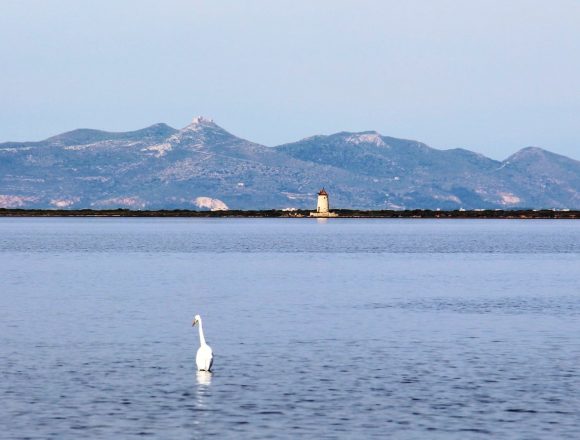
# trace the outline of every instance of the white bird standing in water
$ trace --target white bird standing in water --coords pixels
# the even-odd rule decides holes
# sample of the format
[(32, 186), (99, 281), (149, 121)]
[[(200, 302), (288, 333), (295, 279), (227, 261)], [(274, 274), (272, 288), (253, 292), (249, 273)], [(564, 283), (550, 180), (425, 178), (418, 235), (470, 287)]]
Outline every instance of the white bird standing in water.
[(196, 364), (199, 371), (210, 371), (213, 363), (213, 353), (211, 347), (206, 343), (203, 330), (202, 324), (202, 320), (200, 315), (195, 315), (193, 322), (192, 327), (199, 323), (200, 347), (197, 352), (196, 359)]

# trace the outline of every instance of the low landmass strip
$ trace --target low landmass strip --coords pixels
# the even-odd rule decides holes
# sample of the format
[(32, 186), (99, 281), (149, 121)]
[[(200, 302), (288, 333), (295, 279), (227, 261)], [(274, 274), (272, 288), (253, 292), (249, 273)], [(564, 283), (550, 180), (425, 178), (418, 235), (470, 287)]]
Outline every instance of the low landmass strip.
[[(240, 210), (199, 211), (191, 210), (134, 210), (124, 209), (102, 210), (83, 209), (77, 210), (4, 209), (0, 209), (0, 217), (187, 217), (208, 218), (212, 217), (227, 218), (308, 218), (311, 210)], [(580, 219), (580, 211), (576, 210), (437, 210), (364, 210), (334, 209), (340, 218), (428, 218), (495, 219)]]

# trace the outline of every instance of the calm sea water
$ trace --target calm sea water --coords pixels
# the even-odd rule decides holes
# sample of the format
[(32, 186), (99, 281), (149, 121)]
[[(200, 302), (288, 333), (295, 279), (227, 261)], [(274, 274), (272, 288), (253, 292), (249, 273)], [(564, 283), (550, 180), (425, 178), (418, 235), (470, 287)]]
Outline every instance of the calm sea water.
[[(533, 439), (580, 438), (580, 221), (460, 220), (332, 220), (325, 222), (307, 219), (0, 219), (0, 437), (8, 439), (127, 439), (145, 436), (173, 439), (226, 438), (262, 438)], [(190, 323), (197, 312), (203, 316), (206, 336), (215, 353), (214, 374), (197, 374), (194, 367), (199, 333)]]

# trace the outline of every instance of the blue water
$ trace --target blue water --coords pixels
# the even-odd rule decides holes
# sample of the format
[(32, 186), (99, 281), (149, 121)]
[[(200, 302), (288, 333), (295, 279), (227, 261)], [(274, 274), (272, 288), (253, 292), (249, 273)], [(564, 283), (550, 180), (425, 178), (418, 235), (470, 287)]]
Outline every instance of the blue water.
[[(580, 438), (580, 222), (559, 220), (435, 220), (187, 219), (0, 219), (0, 437), (8, 439), (128, 439), (150, 435), (157, 438), (294, 438), (501, 439)], [(197, 374), (194, 367), (199, 335), (190, 323), (196, 313), (202, 314), (207, 339), (215, 353), (214, 374)]]

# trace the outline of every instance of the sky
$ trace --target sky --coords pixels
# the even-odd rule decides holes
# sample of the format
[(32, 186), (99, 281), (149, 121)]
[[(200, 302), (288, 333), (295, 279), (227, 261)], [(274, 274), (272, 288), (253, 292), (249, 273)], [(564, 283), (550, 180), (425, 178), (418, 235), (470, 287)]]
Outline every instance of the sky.
[(343, 131), (375, 130), (385, 135), (419, 140), (435, 148), (467, 148), (500, 160), (526, 146), (539, 146), (580, 160), (580, 0), (303, 0), (0, 0), (0, 141), (38, 140), (76, 128), (95, 128), (116, 131), (135, 130), (161, 121), (180, 129), (198, 115), (209, 117), (235, 135), (269, 146), (295, 141), (308, 136)]

